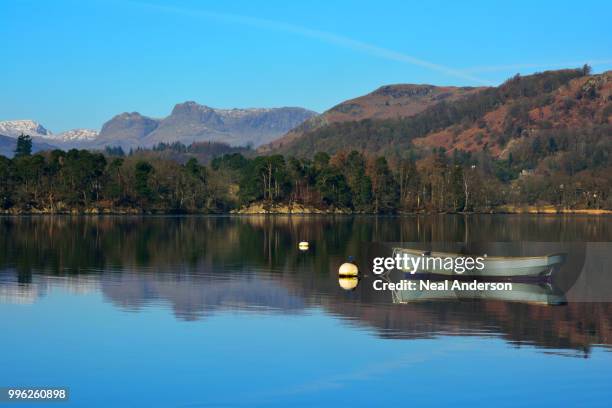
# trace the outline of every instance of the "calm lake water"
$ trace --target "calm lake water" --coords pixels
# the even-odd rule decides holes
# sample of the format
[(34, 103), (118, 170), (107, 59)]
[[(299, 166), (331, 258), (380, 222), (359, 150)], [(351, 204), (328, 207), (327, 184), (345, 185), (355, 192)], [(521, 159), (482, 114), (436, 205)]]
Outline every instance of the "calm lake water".
[[(252, 406), (380, 406), (387, 404), (419, 406), (609, 406), (612, 395), (612, 218), (570, 216), (284, 217), (0, 217), (0, 386), (53, 386), (70, 388), (70, 401), (54, 406), (162, 406), (167, 407)], [(453, 247), (498, 255), (528, 255), (562, 251), (568, 259), (551, 281), (519, 285), (511, 300), (487, 293), (411, 297), (387, 291), (372, 290), (371, 256), (382, 256), (393, 242), (433, 248)], [(337, 270), (348, 256), (353, 256), (365, 275), (354, 290), (340, 288)], [(298, 251), (298, 241), (310, 241), (309, 251)]]

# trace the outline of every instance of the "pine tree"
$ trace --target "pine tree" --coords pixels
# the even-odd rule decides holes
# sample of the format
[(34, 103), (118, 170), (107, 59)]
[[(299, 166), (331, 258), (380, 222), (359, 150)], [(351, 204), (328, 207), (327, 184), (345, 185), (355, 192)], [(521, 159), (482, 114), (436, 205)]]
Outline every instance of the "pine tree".
[(30, 136), (22, 134), (18, 137), (15, 152), (15, 157), (21, 157), (30, 156), (32, 152), (32, 140)]

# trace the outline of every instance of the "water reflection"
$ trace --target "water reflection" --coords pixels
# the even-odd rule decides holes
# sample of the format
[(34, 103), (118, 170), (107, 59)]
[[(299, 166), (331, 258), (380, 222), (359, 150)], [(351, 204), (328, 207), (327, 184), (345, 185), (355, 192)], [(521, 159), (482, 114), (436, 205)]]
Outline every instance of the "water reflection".
[(258, 312), (272, 310), (293, 313), (305, 308), (305, 303), (302, 298), (293, 294), (283, 286), (277, 285), (274, 280), (251, 275), (231, 279), (216, 277), (205, 273), (201, 274), (179, 275), (163, 273), (145, 274), (124, 273), (110, 278), (103, 275), (101, 279), (101, 290), (105, 297), (118, 306), (132, 310), (137, 310), (155, 301), (161, 301), (169, 305), (177, 317), (187, 320), (201, 319), (220, 309), (230, 309), (249, 310)]
[(350, 276), (340, 275), (338, 279), (339, 285), (343, 290), (350, 291), (355, 290), (359, 283), (359, 277), (355, 276)]
[(510, 289), (499, 290), (495, 289), (485, 289), (463, 290), (453, 289), (448, 283), (445, 288), (439, 289), (422, 288), (420, 285), (422, 281), (417, 281), (414, 289), (397, 289), (392, 291), (393, 302), (401, 304), (406, 303), (433, 301), (441, 301), (456, 300), (460, 301), (473, 300), (494, 300), (508, 302), (513, 302), (552, 306), (564, 305), (568, 302), (565, 293), (555, 286), (549, 283), (525, 283), (509, 282)]
[[(544, 349), (571, 349), (588, 355), (593, 345), (612, 345), (612, 303), (607, 302), (612, 293), (612, 278), (609, 271), (611, 252), (607, 241), (612, 241), (612, 218), (519, 216), (431, 216), (402, 218), (368, 217), (63, 217), (0, 218), (0, 303), (32, 303), (45, 296), (54, 288), (62, 288), (73, 293), (97, 293), (120, 310), (137, 311), (152, 305), (166, 305), (181, 321), (203, 320), (220, 309), (256, 313), (300, 313), (311, 308), (319, 308), (352, 324), (370, 328), (383, 338), (429, 338), (441, 335), (473, 335), (498, 336), (513, 344), (532, 344)], [(369, 263), (376, 242), (471, 242), (542, 241), (541, 245), (530, 245), (528, 250), (547, 249), (548, 242), (559, 240), (568, 242), (568, 253), (579, 261), (568, 259), (567, 270), (558, 282), (547, 284), (521, 283), (512, 293), (431, 293), (377, 292), (372, 289), (372, 277), (366, 270), (362, 279), (337, 277), (338, 266), (353, 254), (361, 269)], [(299, 251), (300, 241), (310, 242), (309, 251)]]

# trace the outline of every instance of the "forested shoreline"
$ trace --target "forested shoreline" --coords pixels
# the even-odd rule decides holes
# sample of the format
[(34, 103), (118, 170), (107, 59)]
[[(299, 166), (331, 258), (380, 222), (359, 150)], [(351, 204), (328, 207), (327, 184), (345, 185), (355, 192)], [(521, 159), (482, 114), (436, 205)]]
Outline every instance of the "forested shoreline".
[[(520, 212), (527, 208), (543, 208), (546, 212), (603, 211), (612, 209), (610, 190), (612, 184), (607, 155), (603, 158), (596, 152), (572, 152), (573, 134), (557, 132), (554, 137), (545, 133), (533, 140), (523, 156), (494, 159), (485, 151), (476, 154), (458, 151), (451, 154), (440, 148), (421, 156), (410, 155), (399, 159), (367, 156), (357, 151), (341, 151), (331, 156), (320, 151), (311, 159), (277, 155), (248, 157), (240, 153), (224, 154), (203, 165), (192, 157), (183, 163), (138, 151), (127, 154), (111, 149), (101, 153), (74, 149), (69, 151), (56, 150), (31, 154), (31, 138), (20, 136), (14, 158), (0, 157), (0, 210), (6, 214), (51, 213), (191, 213), (222, 214), (255, 208), (254, 212), (301, 212), (393, 214), (397, 213)], [(554, 152), (556, 158), (565, 148), (564, 161), (557, 160), (553, 167), (561, 167), (554, 174), (538, 174), (526, 167), (535, 151)], [(608, 128), (591, 134), (590, 139), (598, 140), (609, 132)], [(588, 146), (589, 135), (582, 138)]]
[(612, 73), (591, 75), (590, 66), (577, 69), (552, 71), (526, 76), (516, 75), (498, 87), (487, 88), (454, 101), (441, 101), (412, 116), (387, 119), (366, 119), (312, 127), (294, 142), (269, 150), (232, 146), (217, 142), (195, 142), (188, 146), (177, 142), (125, 152), (118, 146), (107, 146), (104, 151), (75, 150), (52, 150), (32, 154), (32, 140), (27, 134), (18, 137), (13, 159), (0, 156), (0, 212), (7, 214), (47, 213), (201, 213), (207, 214), (280, 212), (393, 214), (400, 213), (580, 212), (593, 213), (612, 211)]

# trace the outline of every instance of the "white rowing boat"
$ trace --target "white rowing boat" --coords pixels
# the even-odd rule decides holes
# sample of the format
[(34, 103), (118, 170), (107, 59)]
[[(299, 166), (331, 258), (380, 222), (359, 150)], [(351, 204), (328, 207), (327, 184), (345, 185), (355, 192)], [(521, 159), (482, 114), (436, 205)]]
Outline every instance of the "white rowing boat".
[[(412, 265), (418, 262), (419, 267), (415, 272), (420, 274), (427, 273), (439, 275), (455, 276), (459, 275), (481, 277), (544, 277), (549, 276), (565, 262), (566, 255), (561, 253), (539, 256), (517, 257), (487, 256), (480, 257), (484, 267), (467, 269), (459, 274), (456, 269), (444, 267), (450, 262), (457, 264), (462, 257), (461, 263), (467, 258), (477, 258), (461, 254), (441, 252), (432, 252), (414, 249), (400, 248), (393, 248), (393, 254), (394, 259), (397, 255), (408, 261), (403, 265)], [(401, 267), (401, 271), (413, 273), (413, 269), (409, 267)]]

